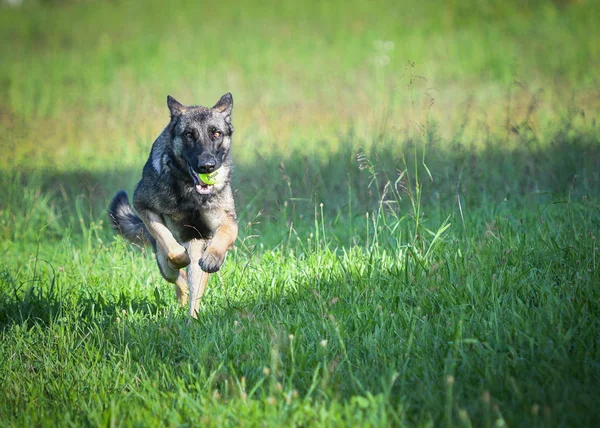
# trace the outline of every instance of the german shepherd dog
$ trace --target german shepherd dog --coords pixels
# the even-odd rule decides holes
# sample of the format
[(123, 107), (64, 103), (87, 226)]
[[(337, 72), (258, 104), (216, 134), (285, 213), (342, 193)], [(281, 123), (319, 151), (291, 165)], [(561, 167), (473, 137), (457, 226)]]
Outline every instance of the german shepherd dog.
[[(174, 284), (179, 302), (184, 306), (189, 301), (189, 314), (195, 318), (210, 274), (219, 270), (237, 236), (238, 228), (234, 202), (230, 183), (232, 164), (230, 150), (233, 127), (231, 121), (233, 98), (228, 92), (211, 108), (199, 106), (184, 106), (169, 95), (166, 100), (171, 116), (169, 123), (153, 144), (149, 157), (143, 169), (142, 177), (134, 192), (133, 203), (138, 215), (132, 210), (126, 191), (120, 190), (113, 199), (109, 207), (109, 214), (112, 225), (125, 238), (138, 245), (150, 244), (154, 249), (160, 273), (169, 282)], [(187, 272), (180, 270), (187, 266)], [(206, 179), (208, 173), (212, 178)]]

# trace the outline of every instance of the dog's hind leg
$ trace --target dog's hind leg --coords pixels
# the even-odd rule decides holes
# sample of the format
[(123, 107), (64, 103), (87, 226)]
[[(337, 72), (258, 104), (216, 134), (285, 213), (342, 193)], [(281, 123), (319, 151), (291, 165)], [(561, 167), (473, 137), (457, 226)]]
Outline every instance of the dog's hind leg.
[(206, 243), (204, 240), (199, 240), (195, 239), (187, 243), (187, 248), (191, 261), (187, 268), (187, 280), (190, 293), (189, 308), (189, 313), (193, 318), (197, 318), (200, 300), (204, 293), (210, 274), (204, 271), (200, 268), (199, 261), (202, 257), (205, 249)]
[(167, 255), (157, 246), (156, 253), (156, 259), (161, 274), (165, 280), (174, 284), (177, 298), (181, 306), (185, 306), (188, 301), (188, 291), (187, 276), (185, 272), (179, 269), (173, 268), (169, 262)]

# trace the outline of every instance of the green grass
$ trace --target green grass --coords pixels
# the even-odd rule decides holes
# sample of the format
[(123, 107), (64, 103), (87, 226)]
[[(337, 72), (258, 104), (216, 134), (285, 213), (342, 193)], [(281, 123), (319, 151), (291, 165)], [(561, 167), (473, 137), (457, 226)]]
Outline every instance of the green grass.
[[(109, 2), (41, 1), (0, 9), (0, 89), (0, 125), (3, 131), (0, 177), (0, 426), (195, 426), (199, 425), (454, 426), (596, 426), (600, 420), (597, 400), (600, 395), (600, 244), (600, 136), (597, 125), (600, 9), (592, 1), (546, 2), (368, 2), (202, 4), (185, 0), (176, 7), (134, 0)], [(166, 124), (168, 92), (187, 103), (210, 104), (226, 91), (234, 93), (235, 196), (240, 220), (240, 238), (220, 273), (212, 277), (198, 320), (190, 322), (170, 286), (161, 279), (150, 250), (135, 248), (109, 231), (105, 209), (112, 195), (120, 188), (132, 191), (154, 138)]]

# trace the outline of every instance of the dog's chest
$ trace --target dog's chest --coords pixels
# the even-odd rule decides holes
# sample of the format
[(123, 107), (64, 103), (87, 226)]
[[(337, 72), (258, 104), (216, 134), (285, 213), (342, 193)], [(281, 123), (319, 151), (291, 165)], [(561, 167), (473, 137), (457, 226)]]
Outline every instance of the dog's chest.
[(180, 242), (187, 242), (193, 239), (211, 239), (220, 223), (219, 219), (213, 213), (199, 212), (185, 212), (163, 216), (167, 226), (174, 236)]

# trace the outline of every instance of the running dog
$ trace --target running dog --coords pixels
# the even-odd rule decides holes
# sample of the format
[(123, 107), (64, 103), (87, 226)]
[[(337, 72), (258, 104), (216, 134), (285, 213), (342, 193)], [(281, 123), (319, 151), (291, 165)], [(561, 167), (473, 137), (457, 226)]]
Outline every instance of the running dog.
[[(219, 270), (237, 237), (238, 228), (231, 183), (232, 160), (230, 152), (233, 129), (231, 118), (233, 103), (232, 95), (228, 92), (211, 108), (199, 106), (184, 106), (171, 96), (167, 96), (167, 104), (170, 111), (170, 122), (154, 142), (133, 197), (134, 212), (125, 191), (121, 190), (114, 197), (109, 207), (109, 216), (114, 229), (131, 242), (139, 245), (150, 244), (154, 249), (160, 273), (169, 282), (174, 284), (179, 302), (184, 306), (189, 301), (189, 315), (197, 318), (199, 303), (207, 284), (210, 274)], [(181, 269), (187, 266), (187, 273)]]

